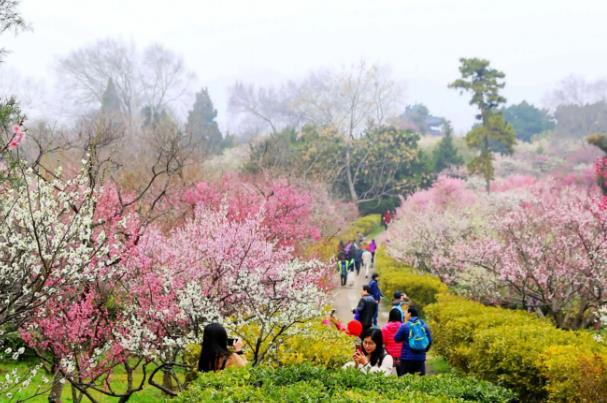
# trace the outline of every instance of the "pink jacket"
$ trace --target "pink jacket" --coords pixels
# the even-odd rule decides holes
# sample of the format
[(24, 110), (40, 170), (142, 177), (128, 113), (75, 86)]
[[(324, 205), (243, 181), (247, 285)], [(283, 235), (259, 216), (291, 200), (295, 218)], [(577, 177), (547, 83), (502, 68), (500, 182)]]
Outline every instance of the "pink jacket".
[(386, 351), (394, 358), (399, 358), (401, 354), (402, 346), (402, 342), (398, 343), (394, 341), (394, 337), (398, 330), (402, 324), (401, 322), (393, 321), (385, 324), (382, 328), (382, 336)]

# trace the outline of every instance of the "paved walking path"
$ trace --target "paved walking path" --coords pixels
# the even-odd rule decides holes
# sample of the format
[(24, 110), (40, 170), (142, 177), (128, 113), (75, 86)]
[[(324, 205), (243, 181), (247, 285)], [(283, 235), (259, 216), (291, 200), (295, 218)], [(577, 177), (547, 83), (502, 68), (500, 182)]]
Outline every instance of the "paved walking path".
[[(337, 286), (332, 296), (333, 306), (336, 311), (335, 315), (342, 323), (346, 324), (353, 319), (352, 309), (356, 307), (361, 296), (362, 285), (369, 283), (371, 274), (377, 269), (375, 267), (370, 271), (369, 278), (365, 278), (364, 269), (361, 269), (360, 275), (355, 276), (354, 286), (348, 285), (344, 287), (340, 287), (339, 276), (336, 270), (335, 277)], [(378, 325), (382, 325), (387, 321), (388, 313), (384, 305), (384, 300), (391, 300), (391, 296), (385, 296), (382, 301), (379, 308), (380, 312), (378, 321)], [(384, 238), (385, 232), (375, 237), (379, 249), (381, 245)], [(381, 277), (378, 284), (382, 290)]]

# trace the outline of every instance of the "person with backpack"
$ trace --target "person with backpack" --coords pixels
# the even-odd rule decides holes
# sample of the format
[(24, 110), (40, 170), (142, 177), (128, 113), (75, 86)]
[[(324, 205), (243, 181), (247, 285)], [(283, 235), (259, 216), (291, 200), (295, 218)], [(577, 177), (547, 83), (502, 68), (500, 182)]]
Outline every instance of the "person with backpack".
[[(371, 277), (371, 281), (369, 283), (370, 293), (376, 302), (379, 304), (383, 295), (380, 290), (378, 285), (379, 275), (378, 273), (374, 273)], [(378, 312), (377, 310), (373, 319), (373, 325), (377, 326), (377, 322)]]
[(417, 309), (413, 307), (409, 307), (406, 314), (406, 322), (401, 325), (394, 337), (394, 341), (403, 343), (400, 359), (399, 376), (406, 374), (416, 374), (425, 375), (425, 370), (426, 352), (430, 349), (432, 342), (432, 336), (429, 328), (419, 317)]
[(347, 282), (348, 274), (353, 264), (353, 260), (348, 260), (345, 255), (341, 254), (338, 256), (337, 267), (337, 271), (339, 272), (341, 281), (341, 287), (346, 286)]
[(401, 316), (401, 323), (405, 318), (405, 312), (408, 308), (411, 302), (406, 295), (406, 294), (399, 291), (395, 291), (393, 295), (392, 308), (396, 309), (400, 312)]
[(373, 326), (373, 318), (377, 316), (378, 305), (374, 298), (370, 294), (370, 289), (369, 285), (362, 285), (361, 298), (357, 306), (353, 311), (354, 315), (358, 314), (358, 320), (362, 323), (363, 327), (363, 333), (369, 329)]

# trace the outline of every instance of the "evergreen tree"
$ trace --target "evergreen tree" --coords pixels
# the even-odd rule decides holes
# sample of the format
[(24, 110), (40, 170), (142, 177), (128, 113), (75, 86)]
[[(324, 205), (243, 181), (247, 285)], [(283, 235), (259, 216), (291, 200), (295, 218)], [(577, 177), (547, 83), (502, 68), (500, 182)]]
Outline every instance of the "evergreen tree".
[(223, 145), (223, 140), (222, 135), (215, 120), (217, 114), (206, 88), (203, 88), (200, 92), (196, 94), (196, 99), (192, 109), (188, 115), (186, 130), (187, 133), (192, 136), (192, 140), (195, 145), (201, 147), (205, 153), (214, 154), (221, 152)]
[(452, 128), (449, 122), (445, 122), (443, 126), (444, 136), (433, 151), (434, 172), (440, 172), (451, 166), (459, 166), (463, 164), (463, 159), (459, 154), (453, 143)]
[(491, 181), (494, 177), (493, 159), (495, 151), (504, 154), (511, 154), (516, 140), (516, 134), (512, 126), (505, 121), (498, 107), (507, 101), (499, 92), (506, 84), (502, 81), (506, 75), (498, 70), (491, 68), (488, 60), (473, 58), (462, 58), (459, 69), (462, 77), (449, 84), (450, 88), (471, 92), (472, 97), (469, 103), (478, 107), (479, 111), (476, 117), (479, 121), (466, 136), (466, 142), (468, 146), (479, 151), (479, 155), (470, 161), (468, 168), (471, 174), (481, 175), (485, 180), (487, 193), (489, 191)]
[(118, 119), (121, 115), (121, 103), (115, 86), (112, 78), (110, 78), (107, 85), (103, 95), (101, 108), (101, 112), (103, 115), (112, 119)]
[(514, 129), (519, 140), (530, 142), (533, 136), (554, 128), (555, 124), (554, 120), (549, 116), (548, 111), (540, 109), (529, 103), (523, 101), (519, 104), (510, 106), (502, 110), (504, 118)]

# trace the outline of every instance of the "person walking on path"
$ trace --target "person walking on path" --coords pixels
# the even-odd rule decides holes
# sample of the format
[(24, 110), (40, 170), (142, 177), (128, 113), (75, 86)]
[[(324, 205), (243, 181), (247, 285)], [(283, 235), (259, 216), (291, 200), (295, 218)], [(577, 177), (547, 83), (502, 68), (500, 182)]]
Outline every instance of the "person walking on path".
[(345, 255), (341, 254), (338, 258), (337, 267), (337, 271), (339, 272), (341, 281), (341, 286), (345, 286), (347, 282), (348, 274), (351, 269), (353, 262), (352, 260), (348, 260)]
[[(379, 278), (379, 274), (378, 273), (374, 273), (371, 278), (371, 280), (369, 283), (370, 293), (379, 306), (379, 304), (383, 295), (380, 290), (378, 282)], [(377, 310), (373, 318), (373, 325), (377, 327), (377, 324), (378, 310)]]
[(364, 250), (360, 247), (356, 247), (353, 251), (353, 255), (356, 272), (357, 276), (360, 274), (360, 270), (363, 262), (363, 254)]
[(362, 255), (362, 265), (364, 268), (365, 274), (365, 278), (368, 278), (370, 270), (371, 270), (372, 266), (372, 256), (371, 252), (367, 250), (363, 250)]
[(338, 255), (343, 254), (345, 255), (345, 245), (343, 241), (344, 240), (340, 240), (338, 246)]
[(406, 295), (406, 294), (399, 291), (395, 291), (393, 295), (392, 308), (396, 309), (400, 312), (401, 316), (401, 321), (404, 321), (405, 317), (405, 313), (410, 305), (410, 301)]
[(388, 210), (384, 213), (383, 220), (384, 224), (386, 231), (390, 223), (392, 218), (391, 214), (389, 210)]
[(344, 368), (353, 367), (357, 368), (365, 373), (376, 372), (382, 373), (386, 376), (393, 375), (393, 360), (391, 355), (385, 352), (382, 331), (378, 329), (370, 329), (362, 334), (362, 345), (358, 347), (353, 357), (353, 361), (344, 365)]
[(368, 249), (372, 256), (372, 264), (374, 264), (374, 260), (376, 251), (377, 249), (377, 245), (374, 238), (369, 245)]
[(402, 350), (402, 342), (396, 342), (393, 338), (402, 324), (403, 320), (401, 316), (401, 312), (396, 309), (392, 309), (389, 313), (388, 321), (382, 328), (383, 341), (387, 352), (393, 359), (394, 366), (397, 374), (400, 374), (400, 370), (399, 366), (400, 362), (400, 357)]
[(370, 293), (370, 289), (369, 285), (362, 285), (361, 298), (357, 306), (353, 311), (356, 316), (358, 313), (358, 320), (362, 323), (363, 327), (363, 334), (369, 329), (373, 326), (373, 318), (377, 316), (378, 305), (376, 301)]
[(425, 370), (426, 352), (430, 349), (432, 342), (432, 336), (429, 328), (419, 317), (417, 310), (413, 307), (409, 307), (406, 316), (406, 322), (401, 325), (394, 337), (394, 341), (403, 343), (400, 359), (400, 363), (399, 376), (417, 373), (421, 375), (425, 375)]

